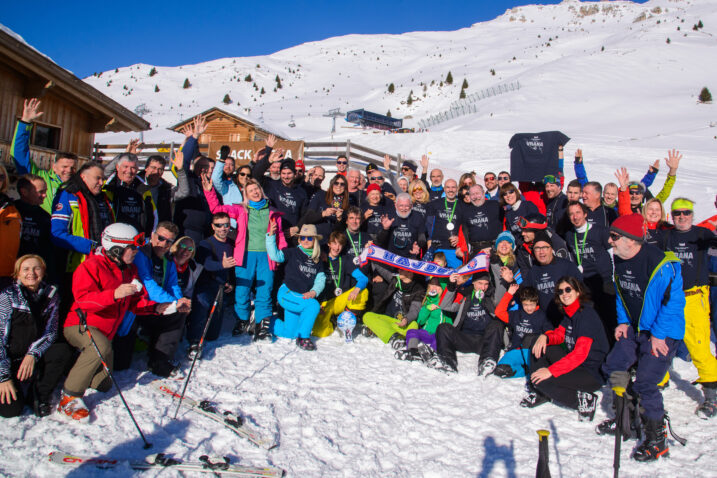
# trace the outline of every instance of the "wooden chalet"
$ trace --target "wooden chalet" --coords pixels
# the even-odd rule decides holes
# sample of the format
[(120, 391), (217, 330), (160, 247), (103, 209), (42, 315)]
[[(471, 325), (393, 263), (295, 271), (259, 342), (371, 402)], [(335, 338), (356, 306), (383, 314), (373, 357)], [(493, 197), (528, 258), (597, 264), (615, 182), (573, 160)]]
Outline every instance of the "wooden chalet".
[(234, 143), (248, 141), (262, 141), (267, 138), (272, 133), (279, 139), (287, 140), (281, 134), (275, 131), (271, 131), (254, 123), (249, 119), (223, 110), (217, 107), (214, 107), (207, 110), (168, 128), (177, 132), (181, 132), (182, 128), (193, 121), (196, 116), (206, 116), (207, 128), (204, 134), (199, 138), (199, 142), (207, 144), (212, 143)]
[(0, 25), (0, 159), (6, 163), (10, 163), (9, 151), (17, 120), (21, 118), (24, 98), (41, 98), (43, 114), (35, 124), (30, 141), (32, 159), (42, 167), (49, 167), (49, 162), (59, 150), (71, 152), (83, 158), (91, 157), (95, 133), (141, 131), (149, 129), (151, 124), (83, 81), (26, 43), (19, 37)]

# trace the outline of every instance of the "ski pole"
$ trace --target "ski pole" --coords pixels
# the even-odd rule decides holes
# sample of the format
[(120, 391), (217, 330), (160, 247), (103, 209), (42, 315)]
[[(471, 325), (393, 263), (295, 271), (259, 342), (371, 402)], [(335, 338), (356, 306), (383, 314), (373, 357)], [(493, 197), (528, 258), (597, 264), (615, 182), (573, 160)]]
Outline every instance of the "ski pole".
[(144, 449), (148, 449), (152, 447), (152, 444), (148, 442), (137, 422), (129, 406), (124, 397), (120, 388), (106, 362), (90, 331), (86, 318), (87, 318), (86, 313), (78, 307), (75, 310), (80, 320), (80, 333), (86, 332), (94, 348), (100, 359), (103, 368), (110, 378), (118, 393), (127, 411), (142, 439), (144, 443)]
[(178, 412), (181, 406), (189, 381), (197, 360), (202, 351), (203, 343), (214, 313), (223, 291), (223, 286), (220, 286), (205, 323), (204, 329), (201, 337), (189, 371), (185, 380), (179, 400), (173, 419), (177, 419)]
[(539, 456), (536, 471), (536, 478), (551, 478), (549, 466), (549, 458), (548, 437), (551, 433), (547, 430), (542, 429), (537, 431), (539, 438)]
[(616, 386), (613, 390), (615, 394), (614, 401), (615, 399), (615, 411), (616, 415), (615, 420), (616, 427), (615, 432), (615, 438), (614, 451), (613, 466), (614, 470), (613, 477), (618, 478), (619, 474), (621, 445), (622, 439), (622, 427), (624, 403), (625, 397), (624, 398), (625, 388)]

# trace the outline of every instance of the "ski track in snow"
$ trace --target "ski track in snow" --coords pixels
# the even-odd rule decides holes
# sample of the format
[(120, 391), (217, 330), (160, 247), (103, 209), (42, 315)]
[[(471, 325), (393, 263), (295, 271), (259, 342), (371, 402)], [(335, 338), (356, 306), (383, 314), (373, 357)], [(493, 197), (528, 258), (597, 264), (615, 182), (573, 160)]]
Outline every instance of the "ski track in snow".
[[(132, 369), (115, 374), (126, 398), (153, 448), (146, 452), (116, 392), (87, 394), (86, 401), (92, 411), (90, 424), (69, 423), (55, 414), (41, 420), (28, 413), (16, 419), (3, 419), (0, 476), (66, 476), (73, 477), (166, 476), (172, 473), (163, 470), (135, 471), (125, 466), (106, 471), (93, 467), (61, 468), (46, 461), (51, 450), (137, 459), (151, 453), (164, 452), (178, 458), (196, 461), (201, 454), (228, 456), (233, 462), (258, 466), (271, 465), (283, 468), (293, 477), (379, 477), (509, 477), (534, 476), (538, 453), (536, 429), (550, 429), (550, 461), (552, 477), (611, 476), (614, 438), (597, 436), (593, 431), (610, 407), (609, 394), (603, 398), (593, 423), (579, 423), (576, 412), (548, 404), (529, 411), (517, 405), (524, 394), (524, 379), (476, 378), (477, 355), (459, 354), (459, 374), (448, 375), (428, 368), (421, 364), (394, 360), (392, 349), (378, 340), (359, 337), (354, 344), (345, 344), (338, 334), (317, 341), (316, 353), (300, 351), (291, 340), (279, 339), (274, 343), (251, 343), (247, 337), (233, 338), (226, 332), (217, 342), (209, 343), (188, 387), (187, 396), (214, 401), (218, 409), (236, 410), (254, 427), (279, 441), (278, 447), (268, 451), (257, 447), (222, 426), (186, 408), (180, 409), (177, 420), (172, 420), (176, 403), (147, 386), (154, 377), (140, 371), (147, 356), (137, 352)], [(671, 458), (644, 465), (628, 458), (636, 442), (623, 442), (621, 477), (716, 477), (717, 452), (712, 445), (714, 423), (698, 419), (693, 412), (701, 400), (701, 392), (690, 383), (698, 377), (692, 364), (674, 359), (671, 386), (663, 394), (676, 432), (689, 440), (686, 448), (671, 440)]]

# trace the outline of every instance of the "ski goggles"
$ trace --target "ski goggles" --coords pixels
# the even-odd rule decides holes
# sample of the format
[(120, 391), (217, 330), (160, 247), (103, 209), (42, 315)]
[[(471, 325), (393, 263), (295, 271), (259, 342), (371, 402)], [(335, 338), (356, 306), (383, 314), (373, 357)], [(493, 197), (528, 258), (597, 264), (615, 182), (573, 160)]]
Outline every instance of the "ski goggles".
[(133, 249), (142, 247), (145, 243), (145, 232), (141, 232), (135, 236), (131, 240), (116, 238), (111, 238), (112, 242), (124, 245), (129, 248)]
[(559, 185), (560, 184), (560, 180), (558, 176), (554, 175), (545, 175), (543, 179), (543, 183), (546, 184), (555, 184)]
[(521, 229), (538, 229), (542, 230), (547, 228), (547, 223), (538, 223), (532, 222), (525, 218), (521, 216), (516, 221), (518, 225)]

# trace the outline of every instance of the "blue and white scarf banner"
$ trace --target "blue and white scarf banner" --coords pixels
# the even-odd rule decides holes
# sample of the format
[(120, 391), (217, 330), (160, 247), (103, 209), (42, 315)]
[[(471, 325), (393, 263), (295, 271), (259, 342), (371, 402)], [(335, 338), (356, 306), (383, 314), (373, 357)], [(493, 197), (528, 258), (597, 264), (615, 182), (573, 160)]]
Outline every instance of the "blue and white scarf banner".
[(361, 266), (367, 264), (369, 260), (422, 275), (437, 277), (448, 277), (454, 273), (465, 275), (488, 271), (489, 257), (484, 253), (480, 253), (459, 269), (451, 269), (442, 267), (434, 263), (406, 258), (395, 254), (374, 245), (370, 245), (365, 247), (360, 256)]

